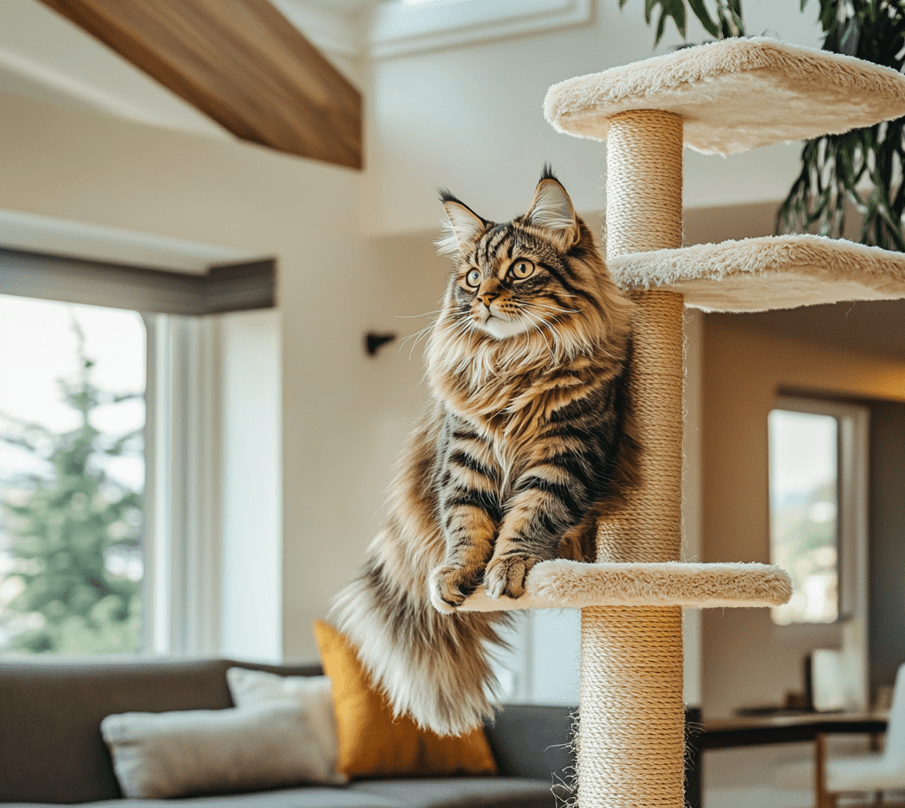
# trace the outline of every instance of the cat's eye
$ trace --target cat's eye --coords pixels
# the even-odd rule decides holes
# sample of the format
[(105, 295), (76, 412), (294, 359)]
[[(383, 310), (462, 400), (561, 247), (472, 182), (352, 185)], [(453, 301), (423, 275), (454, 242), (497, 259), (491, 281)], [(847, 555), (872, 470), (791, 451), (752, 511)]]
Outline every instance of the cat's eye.
[(510, 274), (517, 280), (524, 279), (532, 275), (535, 269), (535, 265), (531, 262), (526, 260), (519, 260), (514, 263), (510, 269)]
[(466, 274), (466, 284), (472, 288), (476, 288), (480, 286), (482, 278), (480, 270), (473, 268)]

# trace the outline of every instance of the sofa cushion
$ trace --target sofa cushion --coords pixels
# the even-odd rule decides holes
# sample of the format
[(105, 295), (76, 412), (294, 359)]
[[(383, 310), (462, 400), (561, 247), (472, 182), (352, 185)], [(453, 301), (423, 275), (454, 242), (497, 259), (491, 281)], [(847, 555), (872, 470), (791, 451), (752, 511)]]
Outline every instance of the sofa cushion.
[[(311, 786), (313, 787), (283, 789), (245, 794), (192, 798), (188, 800), (129, 799), (107, 800), (82, 804), (78, 808), (173, 808), (178, 805), (187, 808), (401, 808), (400, 804), (386, 797), (338, 788)], [(3, 808), (72, 808), (71, 804), (19, 803), (3, 804)]]
[[(522, 778), (455, 777), (451, 778), (410, 778), (355, 782), (347, 787), (319, 787), (295, 788), (256, 793), (210, 797), (199, 797), (177, 803), (171, 800), (131, 799), (88, 803), (78, 808), (173, 808), (177, 804), (193, 808), (553, 808), (564, 803), (555, 799), (548, 781)], [(65, 808), (58, 804), (13, 803), (2, 808)]]
[(359, 781), (351, 784), (350, 789), (363, 794), (388, 799), (402, 808), (554, 808), (558, 803), (554, 795), (549, 781), (520, 778), (495, 777), (491, 778), (457, 777), (453, 778), (398, 779)]
[(118, 780), (125, 797), (157, 798), (247, 791), (331, 780), (332, 773), (311, 730), (307, 711), (295, 701), (284, 701), (226, 710), (149, 713), (129, 713), (107, 716), (101, 726), (103, 736), (111, 751)]
[[(223, 660), (182, 660), (151, 658), (145, 656), (123, 657), (102, 656), (89, 658), (0, 659), (0, 759), (4, 771), (0, 781), (0, 802), (27, 801), (50, 803), (73, 803), (111, 799), (121, 796), (108, 752), (101, 737), (100, 721), (109, 714), (133, 711), (161, 712), (170, 710), (221, 709), (233, 706), (226, 683), (225, 670), (239, 663)], [(292, 674), (321, 673), (317, 666), (295, 667), (249, 666)]]
[(420, 728), (408, 716), (394, 717), (384, 697), (374, 689), (353, 648), (346, 637), (328, 624), (318, 621), (315, 625), (315, 632), (325, 671), (332, 681), (339, 747), (338, 769), (350, 777), (377, 777), (467, 774), (496, 774), (497, 766), (482, 727), (460, 737), (444, 737)]
[(325, 775), (319, 778), (322, 782), (341, 783), (348, 779), (337, 771), (338, 746), (330, 678), (323, 676), (282, 676), (264, 671), (234, 667), (227, 670), (227, 680), (234, 703), (239, 707), (255, 706), (288, 699), (299, 704), (306, 712), (314, 739), (321, 751), (326, 769)]

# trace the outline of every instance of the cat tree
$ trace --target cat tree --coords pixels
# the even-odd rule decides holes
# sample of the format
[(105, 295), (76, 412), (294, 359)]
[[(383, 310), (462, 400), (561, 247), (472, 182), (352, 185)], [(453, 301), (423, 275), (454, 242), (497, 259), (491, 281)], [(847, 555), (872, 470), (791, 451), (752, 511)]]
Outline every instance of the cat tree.
[(681, 808), (684, 803), (684, 726), (681, 607), (776, 606), (792, 594), (787, 574), (777, 568), (759, 564), (681, 563), (683, 310), (686, 305), (713, 311), (754, 311), (840, 301), (905, 297), (905, 255), (813, 236), (785, 236), (682, 248), (682, 143), (704, 153), (730, 154), (769, 144), (847, 131), (905, 115), (905, 78), (894, 71), (855, 59), (764, 39), (725, 40), (562, 82), (549, 89), (544, 110), (555, 129), (572, 135), (607, 141), (607, 259), (614, 279), (636, 301), (634, 368), (629, 398), (644, 451), (640, 487), (619, 510), (600, 521), (597, 564), (558, 560), (537, 564), (528, 576), (524, 597), (494, 600), (479, 590), (459, 608), (474, 610), (581, 607), (582, 654), (578, 745), (578, 797), (581, 808)]

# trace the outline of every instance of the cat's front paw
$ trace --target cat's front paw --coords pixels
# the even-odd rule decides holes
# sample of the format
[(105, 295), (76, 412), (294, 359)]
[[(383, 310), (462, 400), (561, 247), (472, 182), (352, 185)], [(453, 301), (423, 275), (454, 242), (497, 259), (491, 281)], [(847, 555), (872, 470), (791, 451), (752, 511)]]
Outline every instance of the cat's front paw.
[(484, 573), (484, 583), (488, 594), (495, 599), (505, 595), (512, 598), (518, 598), (525, 592), (524, 585), (525, 579), (530, 569), (541, 559), (526, 553), (511, 553), (491, 560)]
[(481, 569), (470, 569), (462, 566), (450, 565), (439, 567), (432, 572), (430, 579), (429, 586), (431, 601), (434, 608), (443, 613), (453, 613), (456, 609), (476, 588), (479, 584), (481, 579)]

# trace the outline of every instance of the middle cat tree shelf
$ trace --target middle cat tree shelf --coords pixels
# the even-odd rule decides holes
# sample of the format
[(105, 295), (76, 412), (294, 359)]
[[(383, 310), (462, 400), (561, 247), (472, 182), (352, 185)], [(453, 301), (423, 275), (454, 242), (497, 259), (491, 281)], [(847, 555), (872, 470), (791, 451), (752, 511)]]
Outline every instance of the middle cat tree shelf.
[(732, 312), (759, 311), (858, 300), (901, 299), (905, 285), (905, 255), (851, 242), (810, 235), (787, 235), (756, 238), (621, 255), (608, 261), (614, 280), (624, 289), (657, 287), (681, 294), (687, 306), (713, 311)]

